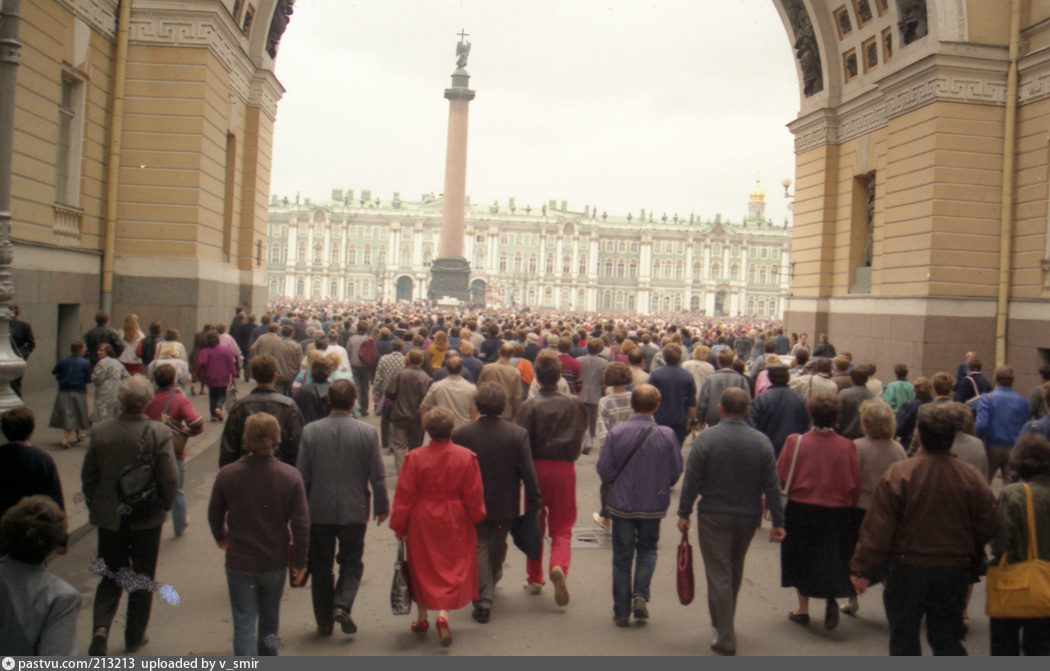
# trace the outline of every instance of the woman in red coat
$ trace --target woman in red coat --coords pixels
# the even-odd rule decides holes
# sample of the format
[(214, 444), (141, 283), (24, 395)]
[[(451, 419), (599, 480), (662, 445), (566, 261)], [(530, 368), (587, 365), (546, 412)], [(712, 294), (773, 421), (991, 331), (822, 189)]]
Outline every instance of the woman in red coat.
[(476, 456), (472, 451), (452, 443), (450, 439), (455, 420), (451, 410), (439, 406), (423, 416), (423, 427), (432, 439), (430, 443), (409, 452), (399, 474), (389, 525), (400, 539), (405, 539), (413, 599), (418, 605), (418, 618), (412, 625), (411, 630), (422, 633), (428, 630), (427, 609), (438, 609), (436, 624), (443, 647), (452, 643), (447, 617), (449, 610), (461, 608), (478, 598), (478, 584), (475, 525), (486, 517), (481, 475)]

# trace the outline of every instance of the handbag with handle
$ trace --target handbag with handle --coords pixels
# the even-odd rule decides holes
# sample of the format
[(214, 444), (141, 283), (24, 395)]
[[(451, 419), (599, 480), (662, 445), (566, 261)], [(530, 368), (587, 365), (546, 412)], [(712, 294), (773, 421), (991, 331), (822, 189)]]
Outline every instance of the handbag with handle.
[(693, 601), (695, 590), (692, 549), (688, 539), (688, 531), (682, 533), (682, 539), (678, 547), (676, 572), (677, 576), (677, 589), (680, 602), (684, 605), (688, 605)]
[(1007, 553), (1004, 549), (999, 564), (987, 568), (987, 588), (986, 615), (995, 618), (1016, 618), (1033, 619), (1050, 617), (1050, 561), (1039, 559), (1033, 498), (1029, 485), (1025, 482), (1026, 512), (1028, 533), (1027, 560), (1007, 565)]
[(399, 542), (397, 558), (394, 567), (394, 573), (390, 593), (391, 607), (393, 615), (406, 615), (410, 613), (412, 601), (408, 562), (405, 557), (405, 544), (403, 540)]

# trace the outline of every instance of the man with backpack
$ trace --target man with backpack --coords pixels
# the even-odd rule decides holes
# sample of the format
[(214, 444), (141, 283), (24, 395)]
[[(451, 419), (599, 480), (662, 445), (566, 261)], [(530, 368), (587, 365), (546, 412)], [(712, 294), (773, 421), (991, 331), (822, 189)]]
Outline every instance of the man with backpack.
[[(93, 613), (92, 638), (88, 654), (106, 656), (109, 629), (116, 614), (125, 585), (117, 580), (121, 577), (154, 579), (162, 526), (173, 505), (178, 488), (178, 476), (170, 428), (145, 416), (145, 410), (153, 398), (153, 386), (144, 376), (136, 375), (123, 380), (117, 393), (123, 413), (93, 426), (82, 470), (82, 489), (90, 514), (90, 522), (97, 527), (99, 556), (104, 564), (98, 572), (104, 575), (96, 591)], [(147, 589), (129, 590), (128, 608), (125, 620), (125, 653), (135, 652), (148, 642), (146, 632), (154, 591)], [(132, 469), (143, 475), (134, 487)]]

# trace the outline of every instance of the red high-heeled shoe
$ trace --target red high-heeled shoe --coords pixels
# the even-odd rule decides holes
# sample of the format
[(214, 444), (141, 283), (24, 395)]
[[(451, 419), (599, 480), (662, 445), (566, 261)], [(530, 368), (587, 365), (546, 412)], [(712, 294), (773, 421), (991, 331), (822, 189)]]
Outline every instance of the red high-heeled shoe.
[(436, 625), (440, 638), (440, 642), (443, 647), (448, 647), (452, 641), (452, 637), (447, 618), (439, 616), (436, 620)]
[(421, 621), (413, 621), (411, 624), (411, 631), (418, 633), (426, 633), (429, 628), (429, 621), (425, 619)]

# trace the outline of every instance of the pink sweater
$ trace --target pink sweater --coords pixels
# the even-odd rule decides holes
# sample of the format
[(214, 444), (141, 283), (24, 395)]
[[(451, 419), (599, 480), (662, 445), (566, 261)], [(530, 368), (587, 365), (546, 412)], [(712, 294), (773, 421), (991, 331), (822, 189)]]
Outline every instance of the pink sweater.
[[(856, 506), (860, 493), (860, 479), (859, 460), (854, 442), (831, 431), (812, 430), (803, 435), (797, 462), (788, 497), (790, 501), (833, 508)], [(777, 462), (778, 476), (782, 487), (787, 480), (799, 434), (791, 434), (786, 440)]]

